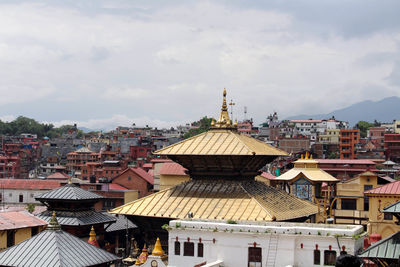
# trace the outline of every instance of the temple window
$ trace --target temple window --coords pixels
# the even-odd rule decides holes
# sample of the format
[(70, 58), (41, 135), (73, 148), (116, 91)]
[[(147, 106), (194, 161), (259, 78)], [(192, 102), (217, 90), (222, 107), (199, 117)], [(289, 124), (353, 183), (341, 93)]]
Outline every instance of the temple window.
[(314, 265), (320, 265), (320, 260), (321, 256), (320, 254), (320, 250), (316, 250), (318, 249), (314, 250)]
[(356, 199), (341, 199), (341, 209), (344, 210), (356, 210)]
[(183, 256), (194, 256), (194, 243), (192, 242), (184, 242), (184, 252)]
[(203, 257), (204, 253), (204, 247), (203, 243), (198, 243), (198, 249), (197, 253), (198, 251), (197, 256), (199, 257)]
[(248, 250), (248, 267), (261, 267), (262, 257), (262, 252), (261, 248), (253, 247), (249, 247)]
[(324, 253), (324, 265), (329, 265), (334, 266), (336, 262), (336, 251), (330, 250), (325, 250)]
[(175, 255), (180, 255), (180, 243), (181, 242), (177, 241), (175, 243), (174, 252), (175, 250)]
[(389, 213), (384, 213), (384, 220), (393, 220), (393, 215)]

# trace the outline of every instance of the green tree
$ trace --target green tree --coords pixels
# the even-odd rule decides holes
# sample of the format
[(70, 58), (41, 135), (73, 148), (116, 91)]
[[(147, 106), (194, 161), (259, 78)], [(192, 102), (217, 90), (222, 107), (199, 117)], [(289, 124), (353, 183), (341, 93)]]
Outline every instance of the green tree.
[(359, 121), (356, 125), (355, 127), (360, 130), (360, 137), (363, 138), (367, 137), (367, 132), (370, 127), (374, 127), (375, 126), (374, 123), (372, 123), (365, 121)]
[(195, 128), (191, 129), (186, 133), (184, 135), (184, 139), (186, 139), (204, 132), (209, 130), (209, 129), (211, 125), (212, 118), (209, 118), (206, 116), (201, 119), (200, 118), (199, 124), (200, 124), (199, 128)]

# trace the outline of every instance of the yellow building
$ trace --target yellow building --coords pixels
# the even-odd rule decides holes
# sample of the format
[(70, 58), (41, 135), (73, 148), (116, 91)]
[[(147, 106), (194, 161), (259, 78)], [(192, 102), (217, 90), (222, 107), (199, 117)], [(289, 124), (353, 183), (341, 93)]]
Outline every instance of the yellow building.
[(318, 140), (319, 143), (339, 144), (339, 141), (340, 129), (327, 129), (326, 132), (326, 134), (323, 134), (319, 135)]
[(365, 225), (368, 223), (369, 209), (369, 198), (364, 195), (364, 191), (366, 191), (388, 183), (385, 179), (378, 177), (374, 172), (367, 171), (354, 178), (337, 184), (336, 208), (333, 212), (335, 223), (340, 224), (360, 224)]
[(186, 169), (184, 168), (180, 165), (176, 163), (172, 162), (167, 162), (162, 164), (162, 166), (159, 172), (160, 178), (160, 190), (162, 190), (170, 188), (179, 184), (187, 181), (191, 179), (190, 178), (186, 173)]
[(0, 251), (17, 244), (39, 233), (45, 228), (48, 223), (32, 215), (25, 211), (4, 211), (0, 213)]
[(323, 199), (322, 185), (324, 182), (327, 186), (327, 192), (326, 190), (327, 199), (330, 199), (334, 192), (334, 184), (340, 181), (328, 173), (324, 171), (318, 167), (318, 161), (314, 160), (306, 154), (306, 158), (302, 158), (294, 162), (294, 168), (293, 168), (281, 175), (275, 179), (277, 182), (281, 183), (284, 188), (294, 195), (300, 198), (305, 200), (314, 201), (314, 198), (319, 199)]
[(384, 238), (393, 234), (400, 231), (400, 225), (396, 224), (396, 218), (388, 213), (384, 213), (383, 209), (399, 201), (400, 199), (400, 181), (396, 181), (377, 188), (366, 191), (365, 195), (369, 197), (369, 220), (367, 229), (369, 234), (376, 233), (380, 234)]

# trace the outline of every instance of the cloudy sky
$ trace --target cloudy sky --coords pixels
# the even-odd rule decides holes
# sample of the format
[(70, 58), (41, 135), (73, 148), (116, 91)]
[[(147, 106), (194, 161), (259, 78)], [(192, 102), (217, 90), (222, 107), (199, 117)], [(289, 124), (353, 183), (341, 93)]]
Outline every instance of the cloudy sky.
[(281, 118), (297, 114), (315, 114), (328, 112), (364, 100), (377, 100), (391, 96), (400, 96), (400, 1), (357, 0), (349, 1), (305, 1), (301, 0), (239, 1), (179, 1), (151, 0), (33, 1), (1, 0), (0, 8), (0, 120), (10, 120), (22, 114), (40, 121), (52, 122), (57, 125), (76, 122), (78, 126), (109, 129), (119, 125), (148, 125), (160, 127), (173, 126), (198, 119), (205, 115), (217, 117), (219, 111), (223, 88), (227, 87), (228, 99), (235, 101), (234, 118), (243, 119), (243, 110), (247, 105), (248, 115), (260, 124), (268, 114), (276, 110)]

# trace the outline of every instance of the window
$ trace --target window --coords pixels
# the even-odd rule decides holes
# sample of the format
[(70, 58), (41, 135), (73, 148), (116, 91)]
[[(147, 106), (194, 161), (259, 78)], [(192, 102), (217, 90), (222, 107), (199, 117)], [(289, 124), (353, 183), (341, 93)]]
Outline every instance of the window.
[(393, 215), (389, 213), (384, 213), (384, 220), (393, 220)]
[(183, 256), (194, 256), (194, 243), (192, 242), (184, 242), (184, 252)]
[(130, 175), (128, 178), (128, 179), (130, 182), (132, 178), (131, 177)]
[(38, 227), (32, 227), (31, 230), (31, 237), (32, 237), (38, 234)]
[(366, 195), (364, 198), (364, 211), (369, 211), (369, 199)]
[(197, 256), (199, 257), (203, 257), (204, 252), (204, 248), (203, 243), (198, 243), (198, 251)]
[(7, 248), (13, 246), (15, 242), (15, 234), (14, 230), (7, 230)]
[(356, 199), (341, 199), (341, 209), (344, 210), (356, 210)]
[(314, 265), (320, 265), (320, 256), (321, 258), (320, 254), (320, 250), (314, 250)]
[(22, 203), (23, 201), (23, 196), (21, 193), (19, 196), (19, 202)]
[(261, 248), (253, 247), (249, 247), (248, 250), (248, 267), (261, 267), (262, 257), (262, 252)]
[(324, 253), (324, 265), (329, 265), (334, 266), (336, 262), (336, 251), (329, 250), (325, 250)]
[(180, 242), (178, 241), (175, 242), (175, 246), (174, 249), (175, 249), (174, 252), (175, 250), (175, 255), (180, 255)]

